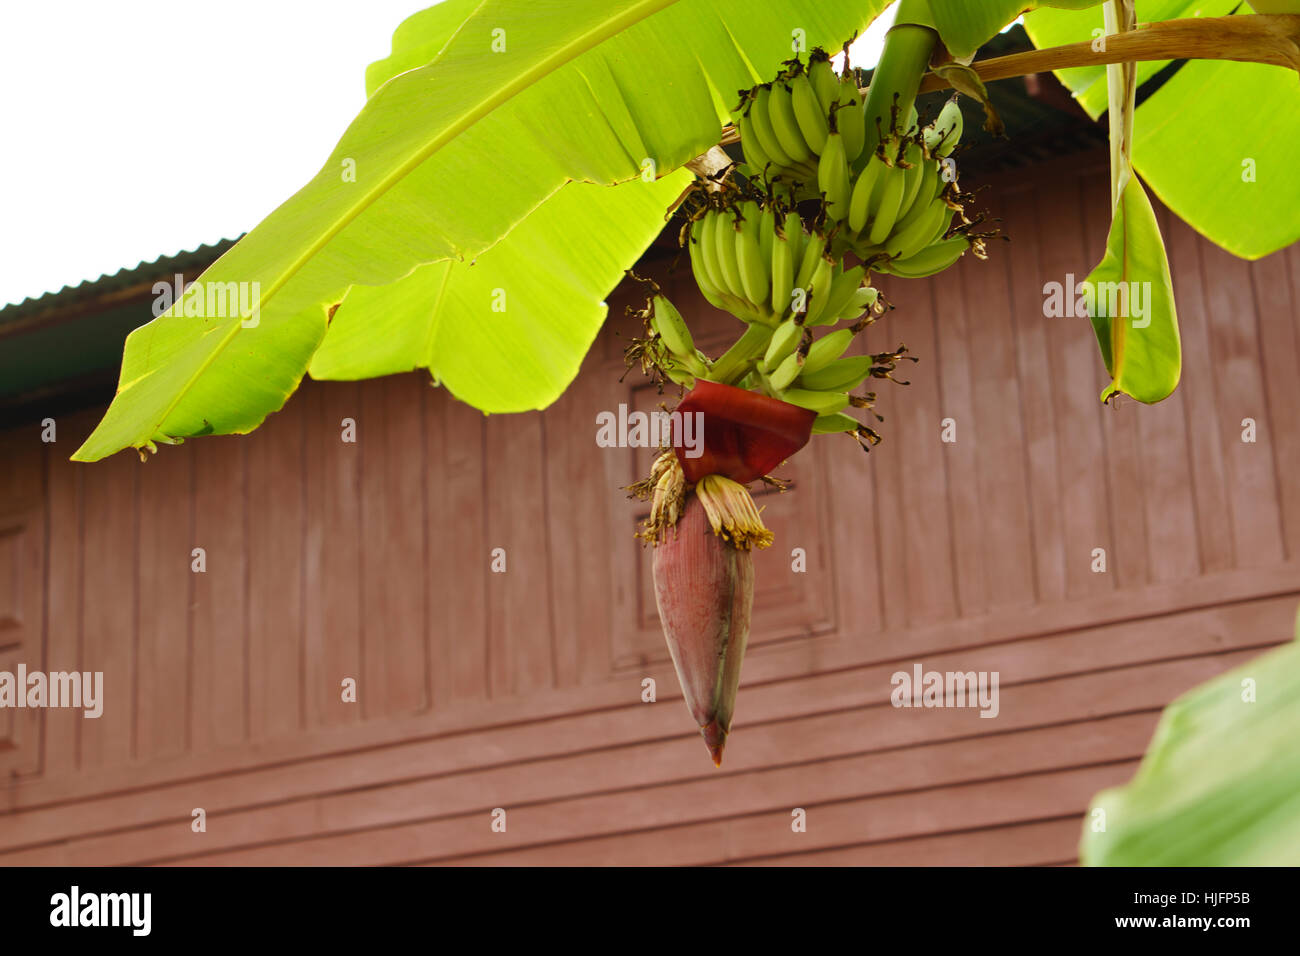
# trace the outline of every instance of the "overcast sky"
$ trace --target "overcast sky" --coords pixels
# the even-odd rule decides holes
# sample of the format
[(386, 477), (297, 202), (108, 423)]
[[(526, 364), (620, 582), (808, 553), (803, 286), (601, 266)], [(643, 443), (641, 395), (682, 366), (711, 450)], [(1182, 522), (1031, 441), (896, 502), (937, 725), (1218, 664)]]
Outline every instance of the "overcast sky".
[[(315, 174), (364, 102), (364, 67), (388, 54), (393, 29), (406, 17), (432, 4), (427, 0), (228, 0), (216, 4), (181, 0), (5, 0), (0, 22), (0, 306), (247, 231)], [(854, 65), (873, 65), (887, 19), (882, 17), (854, 51)]]

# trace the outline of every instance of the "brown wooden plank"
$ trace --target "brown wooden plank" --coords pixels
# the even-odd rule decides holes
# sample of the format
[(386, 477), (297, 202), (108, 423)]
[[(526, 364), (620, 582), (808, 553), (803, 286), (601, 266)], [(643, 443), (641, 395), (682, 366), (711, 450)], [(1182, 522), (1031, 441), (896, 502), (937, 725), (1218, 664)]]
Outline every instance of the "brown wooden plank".
[(338, 726), (356, 723), (362, 717), (361, 694), (354, 703), (343, 699), (343, 683), (347, 678), (359, 683), (362, 674), (361, 647), (363, 628), (361, 582), (363, 526), (361, 516), (360, 479), (363, 451), (360, 443), (343, 442), (342, 420), (361, 417), (359, 389), (355, 383), (309, 383), (300, 389), (294, 400), (302, 403), (306, 426), (305, 508), (307, 517), (307, 534), (303, 557), (305, 581), (305, 692), (308, 726)]
[(431, 563), (429, 577), (435, 707), (484, 699), (488, 696), (487, 671), (487, 576), (489, 572), (489, 548), (485, 533), (484, 462), (484, 415), (440, 390), (430, 396), (427, 439), (429, 479), (426, 491)]
[[(1054, 413), (1061, 437), (1057, 448), (1067, 597), (1076, 599), (1113, 592), (1114, 575), (1093, 572), (1094, 549), (1114, 550), (1110, 521), (1103, 433), (1104, 415), (1098, 399), (1107, 377), (1090, 320), (1078, 317), (1047, 320)], [(1095, 262), (1093, 245), (1079, 228), (1059, 229), (1057, 223), (1082, 223), (1086, 201), (1080, 173), (1072, 173), (1039, 189), (1039, 229), (1052, 238), (1039, 247), (1044, 279), (1072, 287), (1086, 278)]]
[[(82, 508), (83, 483), (86, 468), (68, 461), (65, 444), (55, 443), (45, 449), (48, 530), (46, 539), (48, 578), (44, 596), (46, 623), (45, 664), (47, 670), (81, 671), (81, 644), (80, 621), (83, 517)], [(58, 775), (75, 771), (77, 766), (81, 725), (85, 719), (82, 712), (62, 708), (48, 710), (44, 715), (43, 774)]]
[(1300, 336), (1292, 319), (1300, 314), (1300, 281), (1293, 287), (1285, 253), (1276, 253), (1252, 264), (1250, 268), (1259, 333), (1264, 382), (1269, 414), (1265, 431), (1274, 462), (1276, 483), (1279, 491), (1285, 552), (1288, 558), (1300, 554), (1300, 467), (1300, 436), (1293, 424), (1300, 402)]
[[(984, 613), (988, 609), (987, 562), (987, 543), (980, 511), (979, 483), (971, 479), (977, 473), (978, 457), (972, 376), (976, 368), (971, 345), (972, 310), (965, 296), (962, 276), (967, 269), (981, 267), (983, 263), (966, 261), (973, 257), (967, 256), (955, 267), (931, 280), (938, 331), (936, 346), (940, 375), (941, 406), (939, 420), (929, 423), (930, 432), (939, 443), (944, 455), (947, 505), (952, 525), (954, 584), (959, 612), (968, 617)], [(954, 442), (942, 442), (942, 422), (952, 418), (956, 429)]]
[(194, 441), (194, 543), (206, 551), (206, 572), (194, 576), (192, 621), (193, 639), (191, 734), (194, 751), (201, 753), (238, 744), (247, 739), (249, 731), (248, 582), (249, 578), (248, 457), (251, 438), (231, 437)]
[(1025, 470), (1022, 398), (1016, 370), (1015, 340), (1010, 315), (1011, 306), (1004, 257), (1009, 255), (1007, 244), (995, 243), (990, 249), (988, 262), (963, 260), (960, 274), (968, 301), (978, 304), (969, 326), (974, 406), (964, 440), (974, 440), (978, 465), (970, 479), (978, 482), (983, 530), (983, 558), (994, 570), (986, 578), (990, 607), (1023, 605), (1033, 602), (1036, 590), (1029, 508), (1029, 487)]
[(890, 407), (898, 410), (889, 419), (891, 442), (879, 449), (891, 458), (899, 476), (901, 497), (888, 506), (899, 511), (903, 525), (903, 539), (888, 543), (887, 554), (900, 550), (907, 588), (903, 599), (911, 626), (952, 618), (957, 612), (947, 480), (944, 470), (944, 448), (936, 429), (942, 417), (937, 354), (942, 325), (937, 319), (936, 301), (928, 284), (922, 281), (899, 280), (890, 285), (890, 296), (897, 308), (888, 318), (895, 345), (905, 342), (919, 363), (903, 362), (896, 378), (912, 383), (903, 389), (887, 381), (869, 380), (867, 388), (891, 394)]
[(420, 375), (412, 374), (362, 383), (357, 449), (365, 456), (361, 467), (362, 575), (364, 617), (363, 674), (359, 695), (365, 717), (416, 712), (428, 706), (428, 672), (424, 580), (425, 524), (423, 518), (423, 390), (428, 387)]
[[(433, 777), (379, 792), (370, 787), (357, 791), (359, 759), (348, 762), (347, 789), (331, 798), (308, 796), (311, 808), (280, 802), (287, 791), (283, 779), (273, 787), (274, 805), (237, 813), (210, 834), (204, 845), (213, 850), (234, 839), (256, 844), (269, 838), (310, 837), (324, 829), (392, 825), (394, 820), (427, 818), (434, 806), (450, 840), (462, 831), (441, 818), (492, 801), (493, 805), (532, 806), (572, 792), (572, 781), (580, 780), (593, 796), (578, 796), (574, 817), (593, 827), (601, 812), (613, 817), (619, 807), (644, 824), (663, 813), (667, 821), (722, 805), (740, 813), (743, 802), (728, 779), (758, 774), (767, 782), (742, 785), (741, 790), (759, 800), (777, 791), (767, 775), (780, 772), (787, 788), (826, 800), (862, 792), (866, 780), (881, 793), (904, 787), (926, 787), (987, 775), (991, 766), (1006, 774), (1037, 767), (1066, 765), (1114, 757), (1113, 746), (1129, 746), (1140, 754), (1156, 717), (1154, 709), (1193, 684), (1255, 654), (1247, 652), (1191, 658), (1003, 688), (1002, 714), (994, 721), (981, 720), (973, 711), (895, 709), (882, 702), (850, 714), (841, 712), (747, 728), (746, 751), (726, 774), (700, 773), (698, 760), (687, 761), (684, 743), (576, 755), (543, 765), (508, 765), (458, 778)], [(126, 852), (134, 862), (190, 852), (187, 834), (168, 825), (85, 840), (86, 862), (123, 861)], [(951, 753), (925, 760), (909, 747), (950, 738)], [(1043, 746), (1023, 742), (1008, 732), (1045, 722)], [(849, 755), (821, 772), (790, 759), (804, 760), (831, 753)], [(646, 793), (662, 780), (686, 791), (671, 803)], [(158, 792), (150, 797), (159, 816), (187, 799)], [(221, 782), (209, 782), (204, 792), (210, 812), (223, 804)], [(1146, 712), (1123, 720), (1124, 732), (1087, 718)], [(1056, 740), (1062, 721), (1080, 721), (1066, 746)], [(874, 681), (858, 674), (851, 687), (888, 686), (883, 673)], [(389, 765), (413, 766), (410, 755), (394, 755)], [(829, 706), (837, 702), (829, 686), (816, 695)], [(977, 743), (969, 737), (995, 727), (1000, 732)], [(29, 815), (24, 839), (34, 834)], [(131, 807), (137, 813), (142, 801), (137, 796)]]
[[(910, 661), (923, 654), (928, 665), (947, 648), (968, 648), (949, 660), (964, 669), (1000, 666), (1007, 680), (1006, 662), (998, 656), (996, 666), (973, 652), (979, 644), (998, 641), (989, 651), (1001, 655), (1006, 647), (1041, 648), (1052, 674), (1096, 666), (1097, 659), (1118, 663), (1153, 659), (1152, 655), (1185, 652), (1196, 647), (1240, 646), (1263, 634), (1290, 634), (1300, 569), (1289, 565), (1270, 570), (1237, 572), (1051, 608), (1042, 607), (951, 622), (903, 635), (885, 633), (877, 640), (823, 638), (769, 651), (746, 663), (746, 692), (748, 722), (764, 720), (765, 686), (777, 688), (802, 675), (848, 683), (840, 703), (832, 692), (827, 707), (850, 706), (863, 681), (856, 668), (882, 666), (890, 669), (878, 680), (882, 688), (893, 669), (887, 650), (905, 640)], [(99, 771), (96, 775), (33, 781), (12, 794), (12, 805), (27, 812), (53, 803), (89, 799), (107, 810), (113, 806), (109, 799), (148, 786), (187, 785), (188, 781), (241, 774), (286, 763), (316, 765), (309, 757), (334, 758), (359, 750), (408, 745), (427, 747), (466, 734), (481, 742), (484, 735), (506, 726), (551, 721), (578, 712), (602, 712), (627, 706), (628, 691), (621, 679), (575, 692), (551, 690), (536, 697), (470, 704), (443, 715), (360, 725), (263, 744), (255, 751), (234, 749), (165, 764)], [(599, 717), (580, 736), (618, 741), (682, 733), (680, 719), (664, 718), (658, 731), (643, 727), (643, 715), (632, 725)], [(521, 738), (518, 750), (464, 746), (457, 758), (465, 766), (544, 751), (553, 737), (543, 733), (535, 740)], [(826, 695), (819, 683), (795, 690), (777, 712), (788, 716), (810, 706), (820, 708)], [(437, 749), (403, 758), (412, 764), (445, 767), (449, 758)], [(1249, 605), (1253, 620), (1222, 615), (1234, 605)], [(671, 667), (665, 664), (650, 671), (664, 688), (671, 680)], [(1082, 644), (1062, 639), (1070, 629), (1083, 627)], [(1159, 645), (1146, 641), (1158, 635)]]
[(131, 758), (137, 681), (136, 631), (139, 611), (137, 604), (138, 560), (137, 485), (143, 465), (130, 453), (120, 454), (90, 466), (84, 480), (84, 555), (81, 616), (82, 670), (103, 673), (103, 713), (100, 718), (84, 720), (81, 726), (81, 768), (90, 769), (123, 764)]
[(302, 727), (302, 546), (304, 535), (303, 502), (303, 426), (301, 406), (292, 402), (268, 420), (248, 438), (247, 460), (248, 650), (249, 722), (251, 738), (258, 739), (294, 732)]
[(1041, 251), (1056, 240), (1057, 228), (1042, 229), (1038, 205), (1042, 190), (1026, 187), (999, 191), (999, 208), (1003, 218), (1002, 231), (1010, 238), (1012, 255), (1001, 255), (1010, 288), (1017, 369), (1023, 397), (1024, 463), (1028, 481), (1035, 579), (1039, 601), (1057, 601), (1066, 599), (1066, 553), (1062, 523), (1058, 450), (1059, 432), (1053, 399), (1058, 384), (1051, 375), (1050, 324), (1065, 320), (1045, 316), (1044, 282), (1064, 280), (1044, 275)]
[(502, 573), (489, 572), (487, 580), (487, 613), (489, 624), (489, 678), (493, 697), (530, 693), (554, 684), (554, 670), (546, 527), (541, 517), (547, 505), (543, 463), (545, 444), (540, 413), (489, 417), (486, 428), (485, 449), (487, 463), (485, 488), (488, 552), (481, 555), (482, 562), (490, 566), (494, 548), (504, 550), (506, 570)]
[(189, 713), (189, 688), (191, 641), (189, 612), (197, 574), (192, 570), (195, 550), (193, 445), (163, 449), (139, 471), (139, 615), (137, 625), (138, 666), (136, 752), (143, 759), (173, 757), (189, 749), (188, 721), (178, 718)]
[[(1226, 467), (1226, 484), (1231, 511), (1235, 562), (1238, 567), (1260, 567), (1282, 560), (1281, 516), (1273, 452), (1274, 440), (1269, 424), (1269, 410), (1262, 377), (1258, 323), (1250, 294), (1250, 273), (1248, 264), (1202, 239), (1201, 246), (1215, 381), (1218, 387), (1218, 410)], [(1256, 443), (1242, 441), (1243, 419), (1253, 418), (1259, 426)]]
[(774, 857), (749, 858), (731, 865), (767, 866), (1038, 866), (1076, 855), (1083, 823), (1077, 815), (1059, 818), (941, 834), (912, 839), (892, 840), (808, 853), (795, 853)]

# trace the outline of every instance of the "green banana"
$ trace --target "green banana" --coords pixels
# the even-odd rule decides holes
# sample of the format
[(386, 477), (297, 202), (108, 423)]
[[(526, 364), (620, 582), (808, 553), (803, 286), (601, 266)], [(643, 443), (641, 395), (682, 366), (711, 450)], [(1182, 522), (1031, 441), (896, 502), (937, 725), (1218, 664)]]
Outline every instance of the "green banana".
[(760, 232), (761, 214), (756, 202), (748, 201), (741, 206), (742, 221), (735, 237), (736, 260), (744, 298), (761, 312), (766, 310), (771, 287), (768, 262), (762, 258)]
[(773, 332), (770, 327), (752, 322), (736, 343), (713, 364), (707, 376), (708, 380), (723, 384), (733, 384), (735, 380), (742, 378), (751, 370), (755, 360), (764, 354), (770, 342)]
[(867, 239), (873, 245), (882, 244), (891, 234), (902, 210), (903, 191), (906, 185), (906, 171), (900, 167), (894, 167), (888, 170), (880, 187), (880, 198), (874, 209), (874, 219), (869, 228)]
[(804, 140), (814, 153), (821, 155), (824, 151), (827, 137), (829, 132), (827, 114), (821, 105), (809, 77), (801, 72), (789, 79), (791, 90), (791, 101), (797, 123)]
[(823, 260), (826, 249), (826, 241), (824, 236), (814, 234), (808, 237), (803, 249), (803, 254), (793, 288), (803, 292), (803, 311), (809, 309), (809, 297), (813, 276)]
[(839, 94), (839, 78), (828, 58), (823, 52), (819, 55), (815, 52), (808, 68), (809, 80), (817, 96), (821, 112), (828, 115)]
[(849, 405), (849, 396), (845, 394), (794, 388), (788, 388), (781, 391), (781, 399), (791, 404), (816, 412), (820, 415), (829, 415), (841, 411)]
[(760, 252), (763, 261), (770, 268), (772, 253), (772, 247), (776, 230), (776, 205), (770, 202), (764, 206), (760, 217), (759, 230)]
[(701, 237), (703, 230), (703, 220), (697, 220), (692, 224), (688, 237), (689, 252), (692, 270), (697, 286), (708, 302), (716, 308), (726, 310), (721, 291), (714, 283), (707, 270)]
[(792, 319), (788, 319), (780, 325), (774, 333), (760, 365), (762, 371), (771, 372), (781, 364), (798, 347), (803, 331), (803, 327)]
[(737, 229), (729, 214), (725, 212), (718, 212), (718, 220), (714, 228), (716, 258), (723, 281), (722, 287), (725, 292), (743, 301), (746, 297), (741, 280), (739, 266), (737, 259)]
[(653, 296), (653, 310), (652, 325), (670, 352), (689, 367), (698, 360), (694, 342), (688, 327), (680, 313), (668, 299), (660, 293)]
[(887, 246), (892, 255), (903, 260), (912, 258), (931, 244), (935, 237), (936, 231), (944, 221), (948, 213), (954, 212), (941, 200), (936, 200), (930, 204), (927, 210), (905, 229), (901, 230), (887, 242)]
[(797, 120), (792, 101), (791, 91), (784, 80), (779, 77), (772, 85), (768, 99), (768, 107), (769, 119), (774, 133), (782, 149), (796, 164), (805, 163), (813, 159), (814, 155), (806, 142)]
[(907, 211), (911, 210), (917, 201), (918, 196), (923, 194), (923, 184), (931, 168), (937, 168), (937, 163), (932, 163), (925, 157), (921, 146), (912, 141), (907, 147), (904, 154), (904, 161), (911, 165), (907, 170), (907, 180), (901, 205), (902, 215), (906, 215)]
[(797, 164), (782, 148), (772, 127), (769, 105), (772, 90), (767, 86), (760, 86), (755, 90), (750, 115), (754, 134), (762, 150), (776, 166), (789, 170)]
[(823, 369), (810, 373), (806, 369), (799, 377), (798, 382), (799, 386), (813, 391), (839, 392), (848, 392), (860, 385), (870, 374), (873, 362), (871, 355), (845, 357), (833, 361)]
[(819, 262), (806, 288), (806, 308), (804, 324), (810, 326), (817, 325), (828, 304), (829, 296), (836, 270), (840, 267), (837, 259), (823, 257)]
[(809, 349), (804, 364), (804, 374), (816, 373), (841, 357), (851, 344), (855, 333), (850, 329), (840, 329), (826, 335), (815, 341)]
[(951, 239), (932, 244), (914, 256), (906, 259), (892, 260), (875, 267), (888, 274), (903, 278), (922, 278), (934, 275), (945, 270), (955, 263), (971, 246), (970, 240), (964, 235), (957, 235)]
[(839, 313), (837, 321), (845, 321), (855, 319), (869, 309), (873, 308), (879, 299), (879, 292), (875, 288), (868, 286), (857, 289), (854, 293), (848, 306)]
[(848, 221), (851, 231), (856, 234), (861, 232), (868, 220), (871, 209), (871, 201), (875, 187), (888, 167), (878, 154), (873, 153), (864, 168), (858, 172), (853, 188), (850, 200)]
[(752, 96), (742, 104), (739, 114), (735, 120), (736, 128), (740, 134), (745, 160), (755, 175), (764, 175), (767, 168), (773, 162), (770, 156), (764, 152), (754, 130), (753, 121), (750, 115), (753, 109)]
[(856, 80), (850, 71), (841, 80), (840, 97), (839, 101), (844, 104), (837, 112), (835, 117), (844, 138), (845, 155), (850, 164), (855, 163), (862, 153), (866, 138), (864, 106), (864, 98), (858, 89)]
[(842, 313), (848, 308), (865, 278), (866, 271), (861, 265), (841, 272), (835, 278), (827, 296), (825, 307), (818, 315), (819, 324), (828, 325), (838, 322)]
[(926, 148), (934, 155), (942, 158), (951, 155), (960, 141), (964, 130), (964, 117), (955, 95), (943, 108), (934, 124), (925, 130), (924, 137)]
[(832, 434), (857, 431), (861, 424), (856, 419), (842, 412), (837, 412), (832, 414), (820, 415), (814, 421), (812, 428), (812, 434)]
[(825, 151), (821, 156), (818, 169), (818, 186), (828, 205), (828, 213), (833, 221), (841, 221), (848, 217), (851, 186), (843, 136), (839, 131), (833, 131), (828, 134)]
[[(771, 278), (771, 301), (773, 312), (779, 316), (784, 316), (791, 306), (791, 294), (794, 282), (794, 246), (797, 240), (792, 234), (793, 230), (802, 231), (797, 215), (792, 214), (786, 218), (784, 235), (774, 235), (772, 245), (770, 270)], [(792, 230), (791, 218), (795, 220)]]
[(799, 375), (804, 362), (803, 357), (799, 352), (795, 351), (784, 359), (778, 367), (769, 377), (769, 385), (775, 392), (781, 392), (790, 386)]

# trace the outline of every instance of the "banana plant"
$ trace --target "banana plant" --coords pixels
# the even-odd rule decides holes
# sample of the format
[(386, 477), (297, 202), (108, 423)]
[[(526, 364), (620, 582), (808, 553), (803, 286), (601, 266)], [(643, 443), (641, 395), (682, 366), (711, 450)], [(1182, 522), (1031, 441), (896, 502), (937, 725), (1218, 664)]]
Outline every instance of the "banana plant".
[[(1139, 31), (1134, 0), (1053, 0), (1032, 4), (1035, 31), (1068, 33), (1054, 18), (1100, 12), (1104, 26), (1094, 38), (999, 61), (975, 62), (977, 48), (1026, 7), (1026, 0), (901, 0), (869, 86), (850, 61), (850, 41), (886, 7), (886, 0), (572, 0), (564, 18), (537, 18), (525, 0), (448, 0), (399, 26), (390, 57), (370, 67), (367, 103), (317, 176), (221, 258), (167, 312), (128, 337), (118, 392), (103, 421), (74, 457), (88, 462), (131, 446), (145, 453), (192, 436), (250, 431), (285, 402), (303, 377), (354, 379), (422, 368), (458, 397), (489, 413), (544, 408), (568, 386), (605, 315), (604, 299), (662, 229), (666, 213), (680, 213), (693, 276), (704, 298), (741, 322), (734, 345), (715, 358), (698, 349), (682, 315), (653, 283), (627, 358), (660, 383), (689, 390), (676, 409), (673, 441), (631, 491), (651, 505), (641, 536), (653, 547), (656, 603), (686, 702), (716, 764), (731, 732), (755, 586), (751, 553), (774, 542), (748, 490), (816, 436), (846, 433), (868, 451), (881, 437), (857, 412), (872, 410), (876, 394), (854, 392), (868, 381), (892, 379), (908, 350), (850, 356), (853, 339), (889, 309), (871, 274), (924, 279), (967, 256), (983, 260), (993, 228), (959, 180), (954, 155), (965, 131), (955, 98), (932, 120), (915, 108), (920, 91), (950, 87), (986, 102), (988, 130), (999, 129), (984, 86), (988, 80), (1058, 67), (1089, 103), (1103, 70), (1111, 130), (1113, 226), (1104, 257), (1089, 278), (1089, 311), (1111, 382), (1103, 394), (1159, 402), (1177, 386), (1180, 357), (1171, 279), (1153, 209), (1135, 169), (1157, 182), (1170, 175), (1154, 152), (1143, 154), (1138, 64), (1202, 57), (1300, 68), (1300, 16), (1223, 16)], [(1243, 254), (1268, 252), (1296, 238), (1300, 216), (1255, 232)], [(1182, 212), (1199, 229), (1232, 231), (1234, 220), (1190, 201)], [(1125, 299), (1100, 294), (1149, 286), (1144, 323), (1133, 321)], [(717, 146), (739, 141), (744, 160), (733, 164)], [(699, 448), (682, 442), (689, 420), (698, 420)], [(1274, 198), (1295, 186), (1270, 185)], [(1176, 121), (1183, 104), (1165, 104)]]
[[(389, 56), (367, 72), (368, 101), (317, 175), (211, 267), (166, 313), (128, 336), (116, 397), (99, 426), (73, 457), (90, 462), (130, 447), (145, 451), (196, 435), (246, 433), (283, 405), (307, 372), (318, 378), (356, 379), (422, 367), (458, 397), (490, 413), (543, 409), (567, 387), (605, 316), (604, 296), (658, 233), (662, 212), (692, 178), (686, 166), (736, 136), (723, 96), (764, 79), (755, 70), (817, 46), (833, 49), (877, 17), (887, 0), (574, 0), (563, 18), (537, 20), (526, 0), (446, 0), (400, 24)], [(1144, 64), (1136, 80), (1170, 60), (1192, 58), (1138, 113), (1131, 165), (1175, 212), (1238, 255), (1258, 258), (1297, 239), (1300, 223), (1275, 211), (1296, 208), (1297, 179), (1286, 172), (1300, 114), (1294, 78), (1278, 67), (1297, 66), (1299, 29), (1293, 16), (1192, 17), (1191, 2), (1150, 0), (1151, 16), (1175, 18), (1093, 49), (1101, 3), (1082, 0), (931, 1), (914, 5), (897, 32), (911, 34), (915, 64), (928, 26), (944, 50), (921, 89), (957, 82), (965, 90), (1001, 76), (1056, 68), (1095, 110), (1096, 75), (1125, 58)], [(1049, 48), (1013, 62), (970, 62), (977, 48), (1028, 7), (1029, 34)], [(1165, 387), (1144, 388), (1138, 365), (1116, 385), (1148, 400)], [(1226, 173), (1241, 168), (1244, 141), (1258, 178), (1239, 188)], [(1300, 14), (1293, 0), (1260, 1), (1269, 14)], [(231, 288), (245, 291), (254, 307), (245, 314), (232, 308)], [(1206, 0), (1201, 13), (1228, 13)]]

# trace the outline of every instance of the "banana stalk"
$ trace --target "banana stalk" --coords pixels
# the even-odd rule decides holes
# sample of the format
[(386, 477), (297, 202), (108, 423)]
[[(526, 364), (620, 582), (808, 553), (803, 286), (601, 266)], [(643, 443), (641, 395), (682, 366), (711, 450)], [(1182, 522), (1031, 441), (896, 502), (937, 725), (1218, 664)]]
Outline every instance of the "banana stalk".
[(887, 34), (880, 60), (873, 74), (865, 109), (866, 138), (862, 156), (869, 156), (892, 131), (896, 123), (904, 124), (913, 109), (922, 78), (927, 70), (939, 34), (934, 31), (927, 0), (901, 0), (894, 25)]

